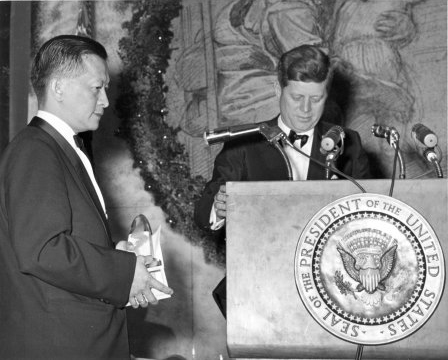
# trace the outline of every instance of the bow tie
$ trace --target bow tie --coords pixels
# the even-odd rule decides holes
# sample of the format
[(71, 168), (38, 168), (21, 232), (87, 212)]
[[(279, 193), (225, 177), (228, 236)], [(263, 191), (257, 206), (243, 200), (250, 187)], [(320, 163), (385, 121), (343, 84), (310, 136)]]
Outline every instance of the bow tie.
[(301, 135), (296, 133), (295, 131), (291, 130), (289, 135), (288, 138), (293, 145), (296, 140), (300, 140), (300, 147), (302, 147), (307, 143), (309, 136), (307, 135)]
[(85, 147), (83, 139), (78, 135), (74, 135), (73, 137), (76, 145), (85, 153), (87, 152), (86, 147)]

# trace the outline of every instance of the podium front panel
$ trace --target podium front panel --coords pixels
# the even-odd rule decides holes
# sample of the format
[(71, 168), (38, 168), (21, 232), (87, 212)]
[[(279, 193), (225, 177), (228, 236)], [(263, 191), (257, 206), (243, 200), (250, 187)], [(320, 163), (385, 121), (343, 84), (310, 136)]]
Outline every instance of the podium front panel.
[[(355, 359), (357, 344), (346, 341), (332, 334), (317, 323), (304, 306), (297, 289), (294, 270), (296, 248), (302, 231), (313, 216), (327, 205), (345, 196), (362, 192), (352, 183), (344, 180), (332, 181), (227, 182), (227, 240), (226, 244), (227, 274), (227, 344), (231, 358), (288, 359)], [(422, 327), (404, 339), (384, 345), (364, 346), (363, 359), (448, 359), (448, 299), (444, 292), (436, 310)], [(435, 231), (445, 256), (448, 252), (447, 179), (426, 179), (422, 180), (396, 180), (392, 198), (400, 200), (420, 213)], [(388, 195), (391, 180), (368, 180), (360, 182), (368, 193)], [(330, 322), (329, 326), (339, 326)]]

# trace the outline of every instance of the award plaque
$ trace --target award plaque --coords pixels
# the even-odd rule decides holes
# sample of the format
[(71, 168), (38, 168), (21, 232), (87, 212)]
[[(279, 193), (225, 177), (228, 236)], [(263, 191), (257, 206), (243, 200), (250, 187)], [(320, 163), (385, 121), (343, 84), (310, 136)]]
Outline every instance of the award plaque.
[[(163, 257), (160, 242), (161, 227), (159, 227), (153, 234), (149, 221), (144, 215), (141, 214), (135, 217), (131, 225), (128, 237), (128, 241), (134, 246), (133, 250), (137, 256), (138, 255), (146, 256), (150, 255), (154, 258), (150, 263), (146, 264), (148, 270), (155, 279), (168, 286), (165, 273)], [(151, 290), (156, 298), (159, 300), (171, 297), (171, 295), (164, 293), (153, 288)]]

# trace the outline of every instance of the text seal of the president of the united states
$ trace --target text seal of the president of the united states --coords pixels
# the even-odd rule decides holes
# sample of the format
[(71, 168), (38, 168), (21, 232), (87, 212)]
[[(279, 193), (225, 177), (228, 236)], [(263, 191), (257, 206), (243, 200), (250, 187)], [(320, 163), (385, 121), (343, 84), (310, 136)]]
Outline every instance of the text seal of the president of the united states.
[(295, 256), (295, 281), (302, 301), (309, 312), (320, 325), (337, 337), (357, 344), (374, 345), (384, 344), (399, 340), (410, 335), (422, 327), (434, 312), (442, 296), (445, 274), (443, 253), (437, 237), (430, 225), (417, 211), (401, 201), (384, 195), (364, 193), (344, 197), (322, 208), (308, 223), (299, 238)]

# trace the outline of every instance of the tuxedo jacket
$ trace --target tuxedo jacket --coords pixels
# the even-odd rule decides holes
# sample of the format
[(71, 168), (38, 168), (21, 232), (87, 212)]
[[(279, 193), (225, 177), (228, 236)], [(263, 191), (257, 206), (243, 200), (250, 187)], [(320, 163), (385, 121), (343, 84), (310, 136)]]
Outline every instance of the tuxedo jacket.
[[(286, 163), (279, 150), (272, 145), (260, 134), (241, 138), (226, 142), (222, 150), (218, 155), (215, 160), (212, 178), (206, 185), (201, 197), (195, 205), (195, 222), (203, 229), (210, 229), (209, 218), (215, 195), (218, 191), (220, 186), (228, 181), (271, 181), (288, 180), (288, 171)], [(336, 168), (345, 174), (357, 179), (370, 178), (370, 173), (368, 159), (366, 154), (362, 147), (361, 140), (358, 133), (349, 129), (344, 129), (346, 136), (344, 142), (344, 151), (335, 162)], [(334, 125), (322, 120), (315, 127), (310, 157), (324, 163), (327, 155), (320, 153), (320, 146), (323, 135)], [(324, 180), (326, 176), (326, 169), (320, 165), (310, 160), (308, 171), (307, 180)], [(270, 126), (277, 125), (277, 118), (265, 122)]]
[(63, 137), (50, 125), (36, 116), (27, 127), (20, 132), (5, 150), (0, 162), (0, 351), (0, 359), (129, 359), (129, 350), (126, 317), (124, 307), (128, 300), (135, 269), (136, 258), (134, 254), (114, 249), (106, 219), (92, 184), (77, 153)]

